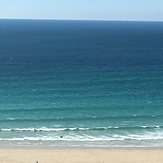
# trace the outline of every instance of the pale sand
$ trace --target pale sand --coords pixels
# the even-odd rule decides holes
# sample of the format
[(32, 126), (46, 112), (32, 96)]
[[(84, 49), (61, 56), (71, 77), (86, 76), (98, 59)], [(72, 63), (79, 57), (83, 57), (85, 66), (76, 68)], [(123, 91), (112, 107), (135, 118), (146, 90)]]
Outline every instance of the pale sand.
[(39, 163), (163, 163), (163, 150), (134, 150), (136, 149), (128, 150), (116, 150), (94, 149), (62, 149), (60, 150), (54, 149), (5, 149), (0, 149), (0, 163), (36, 163), (37, 160), (38, 162)]

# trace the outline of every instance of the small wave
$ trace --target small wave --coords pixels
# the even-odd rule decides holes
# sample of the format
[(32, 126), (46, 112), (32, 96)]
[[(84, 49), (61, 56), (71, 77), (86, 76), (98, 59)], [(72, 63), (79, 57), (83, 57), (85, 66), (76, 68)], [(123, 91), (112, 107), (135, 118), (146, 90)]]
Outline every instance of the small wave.
[(107, 127), (94, 127), (88, 128), (90, 127), (86, 128), (75, 127), (65, 128), (48, 128), (44, 127), (40, 128), (20, 128), (6, 129), (8, 128), (4, 129), (0, 129), (0, 131), (4, 131), (8, 132), (12, 131), (21, 132), (25, 131), (28, 132), (54, 132), (69, 131), (91, 131), (106, 130), (129, 130), (144, 129), (159, 129), (163, 128), (163, 126), (120, 126), (122, 127), (114, 126), (111, 126)]
[(7, 120), (13, 121), (17, 119), (14, 118), (7, 118)]
[(129, 135), (127, 136), (117, 135), (113, 137), (101, 136), (102, 137), (87, 136), (89, 135), (81, 136), (78, 135), (74, 136), (63, 136), (62, 138), (58, 136), (52, 137), (45, 136), (41, 137), (22, 137), (6, 138), (0, 138), (0, 141), (67, 141), (76, 142), (78, 141), (83, 142), (87, 141), (91, 142), (106, 141), (138, 141), (146, 141), (159, 140), (163, 140), (163, 138), (162, 136), (150, 135)]

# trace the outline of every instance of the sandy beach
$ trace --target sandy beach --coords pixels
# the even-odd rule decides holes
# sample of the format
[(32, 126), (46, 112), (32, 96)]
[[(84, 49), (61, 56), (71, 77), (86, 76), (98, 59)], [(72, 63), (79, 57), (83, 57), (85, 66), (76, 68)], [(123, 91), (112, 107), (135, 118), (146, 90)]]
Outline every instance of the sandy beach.
[(38, 163), (162, 163), (163, 161), (163, 150), (148, 149), (127, 149), (123, 150), (119, 149), (111, 150), (113, 149), (106, 150), (108, 149), (0, 149), (0, 162), (3, 163), (36, 163), (38, 160)]

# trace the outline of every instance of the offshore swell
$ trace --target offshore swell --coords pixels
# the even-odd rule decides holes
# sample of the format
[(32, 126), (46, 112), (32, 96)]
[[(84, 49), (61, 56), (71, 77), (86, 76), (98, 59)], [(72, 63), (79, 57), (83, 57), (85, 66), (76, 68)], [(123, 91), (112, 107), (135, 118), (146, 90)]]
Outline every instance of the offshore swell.
[(0, 20), (0, 43), (1, 47), (0, 62), (0, 144), (32, 145), (63, 146), (103, 146), (107, 147), (128, 146), (163, 146), (163, 91), (163, 51), (162, 47), (163, 37), (163, 23), (159, 22), (118, 22), (74, 21), (62, 21)]

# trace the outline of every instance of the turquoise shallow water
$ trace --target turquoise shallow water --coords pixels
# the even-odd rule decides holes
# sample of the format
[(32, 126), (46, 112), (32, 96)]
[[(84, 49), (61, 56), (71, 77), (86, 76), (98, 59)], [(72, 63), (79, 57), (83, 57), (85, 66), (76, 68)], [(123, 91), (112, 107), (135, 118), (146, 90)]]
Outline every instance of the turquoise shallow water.
[(30, 145), (63, 146), (97, 146), (102, 147), (153, 146), (163, 146), (163, 141), (163, 50), (162, 46), (163, 40), (163, 23), (159, 22), (122, 22), (88, 21), (50, 21), (28, 20), (0, 20), (0, 123), (0, 143), (6, 145)]

